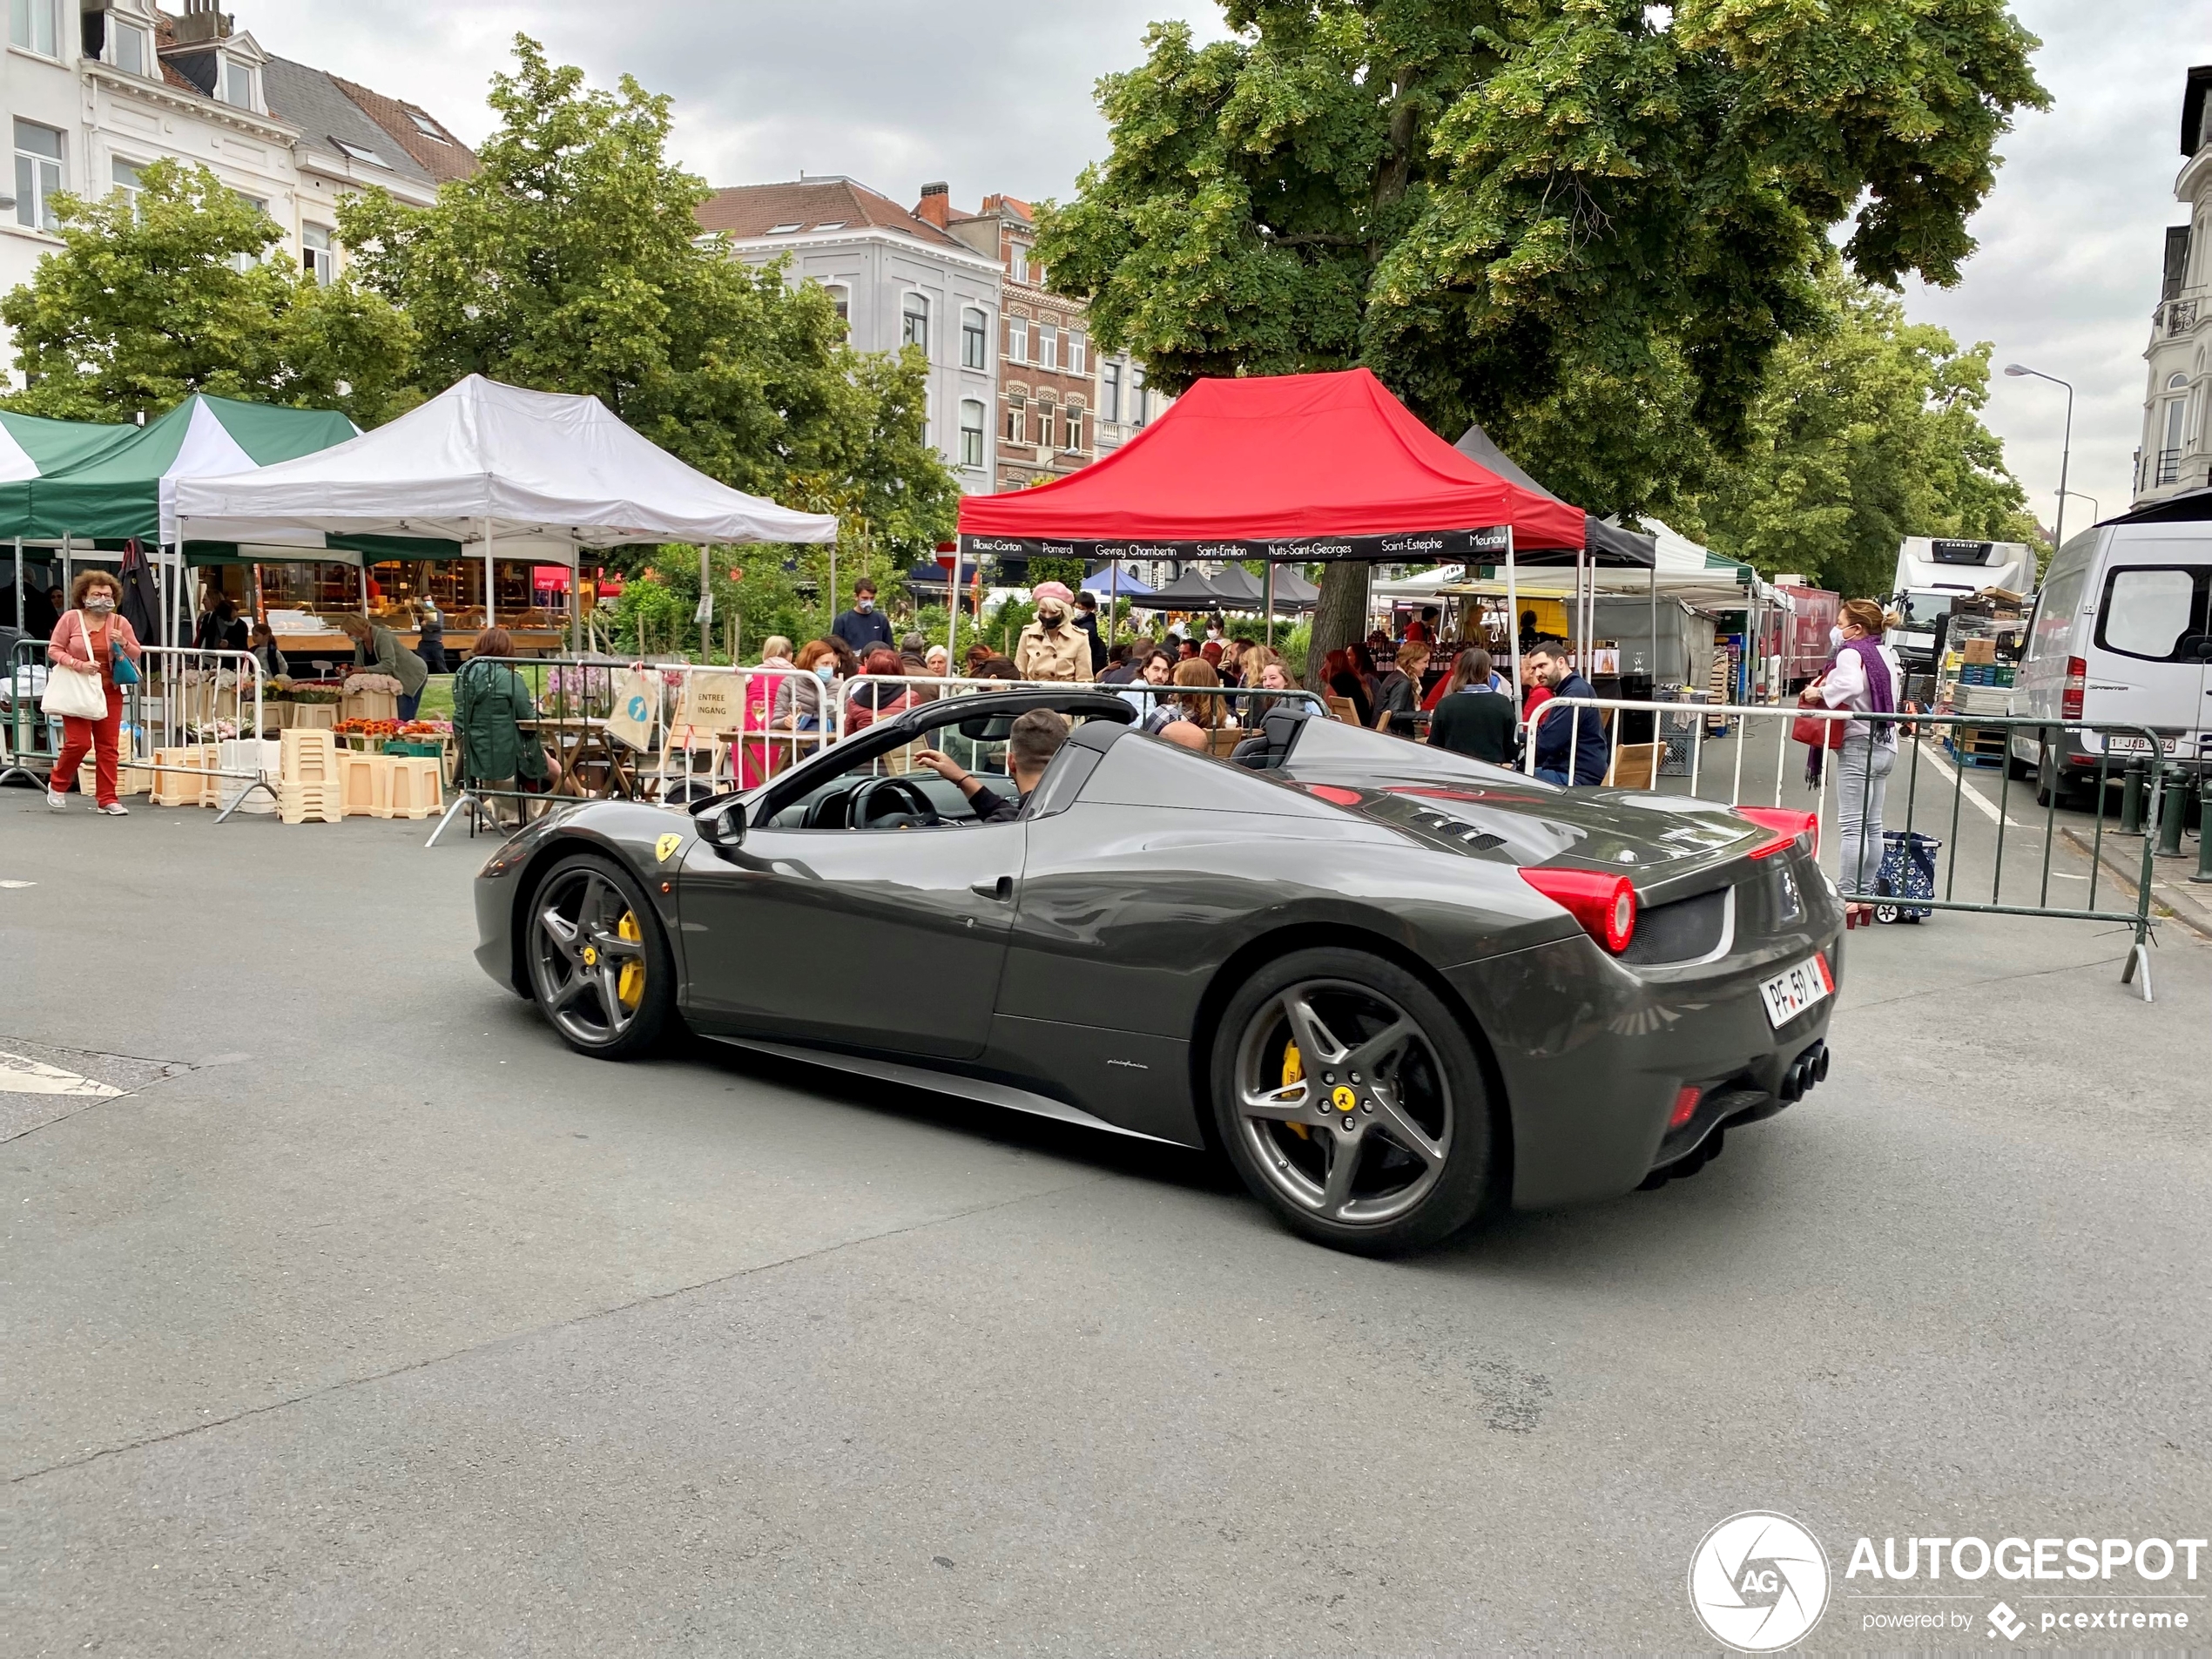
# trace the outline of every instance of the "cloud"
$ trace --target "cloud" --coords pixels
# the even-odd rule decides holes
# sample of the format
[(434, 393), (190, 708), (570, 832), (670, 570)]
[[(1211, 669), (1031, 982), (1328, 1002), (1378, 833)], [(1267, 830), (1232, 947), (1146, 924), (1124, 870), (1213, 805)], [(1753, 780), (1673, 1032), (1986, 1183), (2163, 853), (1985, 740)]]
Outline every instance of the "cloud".
[[(266, 47), (426, 105), (470, 139), (490, 126), (483, 91), (519, 30), (605, 84), (624, 71), (675, 98), (677, 154), (716, 185), (846, 172), (907, 202), (925, 181), (946, 179), (961, 206), (989, 192), (1064, 199), (1083, 165), (1107, 148), (1092, 90), (1099, 75), (1138, 63), (1147, 24), (1179, 16), (1209, 38), (1224, 31), (1211, 0), (1095, 0), (1072, 7), (984, 0), (948, 10), (882, 0), (726, 0), (712, 4), (556, 0), (428, 8), (408, 0), (237, 0), (236, 17)], [(2186, 43), (2202, 41), (2202, 0), (2129, 0), (2126, 5), (2016, 0), (2016, 14), (2045, 41), (2036, 62), (2054, 107), (2025, 118), (2006, 141), (1997, 188), (1974, 227), (1982, 246), (1953, 290), (1909, 289), (1910, 314), (1948, 327), (1963, 342), (1993, 341), (1998, 365), (2018, 360), (2076, 384), (2072, 487), (2096, 497), (2107, 514), (2126, 505), (2141, 419), (2149, 311), (2155, 302), (2164, 226), (2185, 217), (2172, 199)], [(1987, 415), (2047, 523), (2055, 503), (2064, 395), (2044, 382), (1998, 377)]]

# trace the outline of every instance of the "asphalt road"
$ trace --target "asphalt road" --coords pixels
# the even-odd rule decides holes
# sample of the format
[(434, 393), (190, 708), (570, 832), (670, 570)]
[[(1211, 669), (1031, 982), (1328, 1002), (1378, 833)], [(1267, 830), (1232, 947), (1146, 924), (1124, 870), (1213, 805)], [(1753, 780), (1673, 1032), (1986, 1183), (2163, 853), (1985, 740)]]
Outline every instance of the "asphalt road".
[(1815, 1647), (1872, 1646), (1843, 1562), (1858, 1534), (2202, 1536), (2209, 1531), (2206, 1034), (2212, 950), (2167, 928), (2151, 1006), (2117, 985), (2124, 941), (2094, 925), (1956, 917), (1851, 936), (1831, 1081), (1688, 1181), (1574, 1212), (1511, 1217), (1421, 1259), (1370, 1263), (1298, 1244), (1199, 1158), (710, 1051), (622, 1069), (579, 1060), (473, 965), (467, 887), (485, 844), (421, 848), (420, 825), (223, 826), (197, 810), (50, 817), (34, 793), (0, 791), (0, 1051), (23, 1057), (0, 1101), (0, 1645), (10, 1653), (1435, 1653), (1706, 1647), (1683, 1588), (1698, 1538), (1736, 1510), (1777, 1508), (1824, 1541), (1838, 1580)]

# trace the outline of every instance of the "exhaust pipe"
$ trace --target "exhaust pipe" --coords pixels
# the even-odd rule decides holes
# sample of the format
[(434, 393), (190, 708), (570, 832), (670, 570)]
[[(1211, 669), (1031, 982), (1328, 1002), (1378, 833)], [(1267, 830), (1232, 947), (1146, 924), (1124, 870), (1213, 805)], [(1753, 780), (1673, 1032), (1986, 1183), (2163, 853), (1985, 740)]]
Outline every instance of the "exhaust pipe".
[(1796, 1058), (1786, 1070), (1778, 1090), (1778, 1097), (1786, 1103), (1793, 1103), (1802, 1098), (1828, 1074), (1829, 1056), (1824, 1042), (1813, 1045)]

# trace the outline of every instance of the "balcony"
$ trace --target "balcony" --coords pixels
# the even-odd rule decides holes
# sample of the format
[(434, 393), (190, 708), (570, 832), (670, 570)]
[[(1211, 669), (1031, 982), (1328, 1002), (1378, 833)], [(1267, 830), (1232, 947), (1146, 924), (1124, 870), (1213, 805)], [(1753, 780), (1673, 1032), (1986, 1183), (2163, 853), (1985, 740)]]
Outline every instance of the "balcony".
[(2197, 298), (2175, 298), (2161, 301), (2154, 312), (2154, 334), (2170, 338), (2187, 334), (2195, 326), (2200, 301)]
[(2151, 487), (2155, 488), (2169, 486), (2179, 482), (2182, 451), (2175, 448), (2158, 451), (2155, 458)]

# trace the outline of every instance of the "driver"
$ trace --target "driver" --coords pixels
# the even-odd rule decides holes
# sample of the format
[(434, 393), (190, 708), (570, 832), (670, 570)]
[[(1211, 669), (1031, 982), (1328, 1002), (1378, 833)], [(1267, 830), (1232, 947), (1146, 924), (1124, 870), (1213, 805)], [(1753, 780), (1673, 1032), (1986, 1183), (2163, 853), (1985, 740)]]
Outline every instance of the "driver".
[(1066, 742), (1070, 731), (1065, 718), (1049, 710), (1033, 710), (1015, 719), (1008, 736), (1008, 761), (1019, 798), (1010, 802), (944, 753), (933, 748), (921, 751), (913, 757), (914, 765), (928, 769), (961, 789), (982, 823), (1010, 822), (1017, 818), (1055, 755)]

